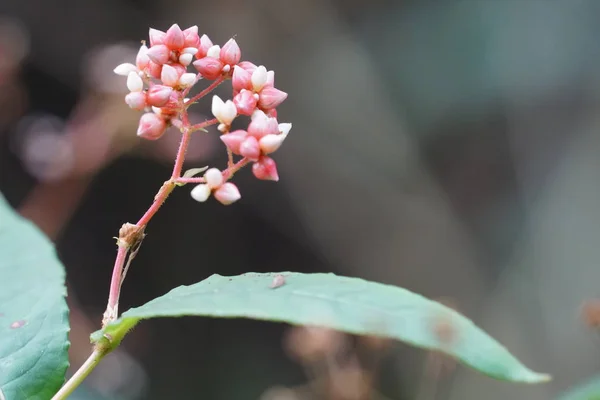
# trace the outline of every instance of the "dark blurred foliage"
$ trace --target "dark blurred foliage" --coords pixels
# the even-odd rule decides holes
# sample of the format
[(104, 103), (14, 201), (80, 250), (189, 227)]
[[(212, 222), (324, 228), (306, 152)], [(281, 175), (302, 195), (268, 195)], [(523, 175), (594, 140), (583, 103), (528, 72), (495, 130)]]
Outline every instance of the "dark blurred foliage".
[[(599, 368), (597, 340), (576, 321), (578, 304), (598, 294), (600, 218), (599, 152), (600, 4), (597, 0), (483, 0), (261, 1), (56, 1), (6, 0), (0, 3), (0, 15), (19, 20), (29, 39), (28, 55), (0, 81), (0, 189), (14, 206), (24, 208), (44, 221), (64, 214), (65, 227), (54, 226), (58, 250), (68, 270), (70, 293), (94, 330), (104, 309), (115, 248), (113, 238), (124, 221), (136, 222), (170, 171), (168, 145), (135, 143), (135, 112), (128, 112), (120, 92), (99, 85), (89, 61), (111, 78), (112, 62), (126, 61), (98, 49), (120, 43), (138, 45), (150, 26), (165, 29), (174, 21), (185, 27), (195, 23), (217, 43), (237, 34), (244, 56), (275, 69), (278, 86), (291, 95), (280, 111), (280, 121), (292, 121), (295, 128), (277, 156), (281, 180), (278, 184), (256, 182), (246, 170), (238, 178), (243, 200), (231, 207), (193, 202), (186, 187), (175, 192), (148, 228), (148, 235), (124, 285), (122, 309), (140, 304), (178, 285), (196, 282), (214, 273), (236, 274), (248, 271), (331, 271), (400, 285), (432, 297), (452, 297), (466, 315), (476, 320), (527, 363), (556, 377), (552, 384), (532, 388), (495, 382), (461, 368), (439, 384), (436, 399), (547, 399)], [(143, 399), (256, 399), (271, 385), (301, 385), (306, 379), (301, 368), (286, 356), (281, 346), (285, 326), (255, 322), (183, 318), (142, 323), (124, 342), (125, 351), (139, 361), (149, 377)], [(23, 147), (16, 146), (25, 115), (53, 115), (78, 128), (97, 116), (107, 124), (94, 125), (98, 139), (110, 128), (116, 149), (94, 168), (45, 183), (28, 164)], [(381, 391), (391, 398), (415, 398), (427, 354), (398, 345), (392, 348), (381, 372)], [(223, 152), (207, 139), (205, 152), (199, 151), (189, 167), (223, 164)]]

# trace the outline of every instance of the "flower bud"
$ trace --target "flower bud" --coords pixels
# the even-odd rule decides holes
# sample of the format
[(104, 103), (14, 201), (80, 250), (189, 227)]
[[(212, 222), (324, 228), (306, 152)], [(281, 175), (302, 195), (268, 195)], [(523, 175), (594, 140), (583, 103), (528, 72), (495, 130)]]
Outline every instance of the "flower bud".
[(188, 28), (183, 31), (184, 40), (184, 44), (183, 47), (188, 48), (198, 48), (200, 44), (200, 39), (198, 33), (198, 26), (195, 25)]
[(127, 88), (132, 92), (141, 92), (143, 89), (143, 82), (141, 78), (138, 74), (139, 73), (133, 71), (128, 74), (127, 83)]
[(232, 86), (234, 90), (239, 92), (243, 89), (251, 89), (252, 87), (251, 78), (252, 74), (246, 70), (236, 65), (234, 68), (232, 76)]
[(191, 197), (195, 200), (199, 202), (204, 202), (209, 198), (211, 193), (211, 189), (205, 184), (199, 184), (192, 189), (190, 193)]
[(213, 44), (209, 37), (205, 34), (200, 38), (200, 44), (198, 47), (198, 52), (196, 56), (199, 59), (205, 57), (206, 57), (208, 51), (213, 45)]
[(166, 45), (162, 44), (156, 45), (151, 47), (146, 54), (150, 59), (152, 61), (160, 65), (164, 64), (169, 61), (171, 51)]
[(165, 105), (168, 101), (173, 91), (173, 88), (167, 86), (161, 85), (155, 85), (149, 89), (147, 93), (147, 101), (149, 105), (157, 107), (161, 107)]
[(165, 64), (162, 69), (161, 76), (161, 80), (164, 85), (172, 87), (176, 86), (180, 77), (177, 70), (172, 66), (167, 64)]
[(254, 175), (257, 179), (263, 180), (267, 180), (278, 181), (279, 179), (275, 161), (269, 157), (263, 155), (258, 162), (254, 163), (252, 167), (252, 171)]
[(147, 57), (148, 47), (145, 45), (141, 45), (136, 57), (136, 63), (137, 67), (139, 70), (143, 70), (147, 67), (150, 60), (148, 56)]
[(256, 68), (256, 70), (252, 73), (251, 80), (253, 88), (254, 91), (259, 92), (264, 86), (267, 82), (268, 78), (267, 70), (264, 66), (260, 66)]
[(288, 94), (276, 88), (267, 86), (261, 91), (258, 103), (259, 106), (264, 109), (272, 109), (278, 106), (287, 98)]
[(179, 85), (183, 87), (187, 87), (193, 85), (196, 81), (196, 74), (192, 73), (183, 73), (179, 79)]
[(244, 115), (248, 115), (249, 117), (253, 113), (256, 108), (257, 100), (253, 92), (245, 89), (241, 89), (243, 90), (235, 96), (233, 100), (239, 114)]
[(193, 65), (204, 78), (211, 80), (217, 79), (220, 75), (223, 67), (223, 63), (218, 59), (210, 57), (204, 57), (194, 62)]
[(164, 119), (158, 115), (154, 113), (146, 113), (141, 116), (137, 132), (137, 136), (150, 140), (156, 140), (160, 138), (164, 133), (167, 127), (167, 125)]
[(252, 161), (257, 161), (261, 154), (261, 150), (257, 139), (253, 136), (249, 136), (240, 144), (240, 155), (249, 159)]
[(210, 168), (205, 172), (204, 176), (206, 183), (206, 184), (209, 188), (213, 189), (217, 188), (221, 186), (223, 182), (223, 178), (222, 173), (219, 169), (215, 168)]
[(176, 51), (182, 49), (184, 46), (185, 40), (184, 35), (181, 29), (177, 24), (173, 24), (167, 31), (164, 40), (164, 44), (171, 50)]
[(125, 96), (125, 101), (127, 105), (131, 108), (135, 110), (141, 111), (147, 106), (146, 101), (146, 93), (139, 91), (141, 92), (131, 92)]
[(235, 131), (221, 135), (220, 138), (229, 149), (235, 154), (240, 154), (240, 148), (241, 144), (248, 136), (247, 132), (243, 130), (237, 130)]
[(149, 75), (153, 77), (153, 78), (160, 79), (162, 69), (162, 65), (157, 64), (150, 60), (149, 61), (145, 70)]
[(166, 33), (162, 31), (152, 28), (149, 29), (149, 33), (150, 45), (151, 47), (157, 45), (164, 44)]
[(217, 95), (213, 96), (212, 107), (211, 109), (213, 114), (217, 119), (221, 123), (229, 126), (236, 116), (237, 114), (237, 110), (234, 103), (230, 100), (223, 102)]
[(257, 69), (257, 66), (251, 62), (247, 61), (242, 61), (237, 64), (240, 68), (241, 68), (245, 70), (251, 74)]
[(226, 43), (220, 51), (220, 58), (225, 64), (234, 65), (240, 61), (241, 57), (241, 51), (236, 41), (232, 38)]
[(230, 182), (225, 183), (214, 192), (214, 196), (218, 201), (224, 205), (229, 205), (235, 202), (241, 198), (241, 195), (237, 187)]
[(134, 65), (130, 63), (123, 63), (119, 65), (112, 71), (116, 74), (122, 76), (128, 76), (130, 72), (137, 72), (137, 67)]
[(248, 127), (248, 134), (255, 137), (259, 139), (266, 135), (271, 134), (279, 134), (279, 129), (278, 124), (276, 119), (274, 118), (267, 117), (265, 113), (257, 109), (252, 115), (252, 119)]
[(208, 49), (207, 52), (206, 56), (208, 57), (217, 58), (217, 59), (220, 58), (220, 50), (221, 52), (220, 46), (216, 45), (214, 45)]
[(184, 53), (180, 55), (178, 60), (182, 65), (186, 66), (190, 65), (193, 60), (193, 55), (194, 54)]
[[(279, 149), (281, 145), (286, 138), (289, 131), (289, 128), (286, 133), (276, 134), (278, 135), (272, 134), (266, 135), (261, 138), (259, 142), (260, 147), (263, 154), (269, 154), (274, 152)], [(284, 125), (283, 123), (279, 125)], [(291, 124), (289, 124), (291, 128)]]

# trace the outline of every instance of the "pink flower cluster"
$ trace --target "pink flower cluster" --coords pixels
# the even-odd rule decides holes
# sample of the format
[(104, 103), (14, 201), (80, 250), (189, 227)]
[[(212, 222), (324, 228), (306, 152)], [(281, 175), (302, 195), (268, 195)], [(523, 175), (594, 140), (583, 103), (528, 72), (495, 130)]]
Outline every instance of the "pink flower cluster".
[[(228, 152), (228, 168), (222, 171), (215, 168), (208, 169), (202, 178), (175, 176), (175, 183), (200, 183), (192, 191), (192, 197), (199, 201), (206, 201), (211, 194), (223, 204), (231, 204), (241, 197), (234, 183), (227, 182), (236, 171), (252, 162), (252, 171), (257, 179), (275, 181), (279, 180), (275, 161), (268, 156), (279, 148), (292, 128), (290, 123), (278, 123), (276, 108), (288, 97), (286, 93), (274, 87), (274, 72), (247, 61), (241, 61), (241, 51), (236, 41), (231, 39), (221, 47), (215, 44), (205, 35), (199, 36), (197, 25), (183, 30), (175, 23), (165, 32), (151, 28), (149, 32), (149, 48), (144, 42), (137, 55), (135, 64), (125, 63), (116, 67), (114, 73), (127, 77), (127, 87), (130, 92), (125, 97), (125, 102), (133, 109), (146, 112), (140, 118), (137, 135), (148, 140), (158, 140), (171, 125), (179, 128), (184, 135), (216, 123)], [(199, 99), (205, 96), (225, 80), (232, 80), (232, 99), (224, 101), (216, 95), (212, 100), (212, 109), (215, 119), (201, 124), (191, 125), (188, 120), (187, 109)], [(187, 98), (192, 87), (202, 79), (212, 81), (211, 85), (197, 95)], [(248, 128), (231, 131), (232, 121), (241, 116), (249, 117)], [(241, 160), (234, 162), (233, 155), (242, 156)], [(191, 65), (198, 72), (187, 72)]]

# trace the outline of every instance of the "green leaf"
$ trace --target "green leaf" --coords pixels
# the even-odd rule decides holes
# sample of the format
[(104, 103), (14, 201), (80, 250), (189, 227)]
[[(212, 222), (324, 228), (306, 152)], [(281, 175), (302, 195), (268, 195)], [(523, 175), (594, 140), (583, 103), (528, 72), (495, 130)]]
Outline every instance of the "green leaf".
[(565, 393), (559, 396), (559, 400), (600, 400), (600, 376), (596, 376), (591, 379), (571, 389)]
[(214, 275), (199, 283), (189, 286), (182, 286), (140, 307), (131, 309), (123, 314), (122, 318), (93, 336), (93, 340), (107, 340), (118, 344), (122, 338), (139, 320), (157, 317), (172, 317), (190, 315), (231, 318), (247, 318), (289, 323), (299, 325), (319, 325), (354, 334), (376, 335), (400, 340), (414, 346), (440, 351), (456, 357), (466, 364), (494, 378), (516, 382), (535, 383), (550, 380), (548, 375), (536, 373), (524, 366), (501, 345), (477, 327), (472, 322), (451, 309), (402, 288), (329, 274), (306, 274), (284, 272), (280, 273), (251, 273), (230, 277)]
[(64, 268), (56, 257), (54, 248), (50, 241), (30, 222), (17, 215), (0, 194), (0, 398), (4, 395), (5, 400), (46, 400), (52, 397), (62, 384), (68, 364), (68, 311), (65, 299), (66, 294)]
[(193, 168), (188, 170), (184, 172), (183, 177), (188, 178), (193, 177), (207, 170), (208, 168), (208, 166), (204, 166), (206, 167), (198, 168)]

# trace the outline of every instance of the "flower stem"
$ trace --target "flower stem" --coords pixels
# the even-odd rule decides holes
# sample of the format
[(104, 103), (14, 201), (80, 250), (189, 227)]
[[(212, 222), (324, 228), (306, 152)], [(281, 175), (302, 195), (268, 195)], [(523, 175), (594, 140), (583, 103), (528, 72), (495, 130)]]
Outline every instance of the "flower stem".
[(204, 97), (211, 92), (223, 82), (224, 82), (225, 78), (224, 76), (221, 76), (205, 89), (190, 99), (185, 103), (185, 106), (188, 106), (195, 102)]
[(101, 349), (95, 349), (85, 362), (65, 384), (61, 388), (52, 398), (51, 400), (63, 400), (73, 393), (73, 392), (83, 381), (95, 368), (101, 360), (107, 353)]

